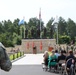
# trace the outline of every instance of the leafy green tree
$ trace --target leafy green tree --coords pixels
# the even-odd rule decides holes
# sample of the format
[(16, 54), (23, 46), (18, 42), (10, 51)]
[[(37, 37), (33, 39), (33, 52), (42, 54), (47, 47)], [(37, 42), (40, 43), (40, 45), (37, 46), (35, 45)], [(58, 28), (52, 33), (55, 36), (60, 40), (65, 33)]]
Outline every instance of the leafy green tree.
[[(24, 37), (24, 32), (25, 32), (25, 37), (28, 38), (26, 37), (31, 38), (40, 38), (40, 33), (41, 33), (41, 37), (44, 38), (55, 38), (56, 40), (57, 35), (55, 25), (56, 23), (53, 24), (54, 18), (51, 18), (46, 25), (47, 26), (44, 26), (44, 22), (42, 20), (41, 23), (41, 32), (40, 30), (40, 20), (38, 18), (34, 17), (35, 18), (30, 18), (28, 23), (27, 24), (25, 20), (24, 25), (18, 25), (18, 24), (20, 20), (18, 18), (13, 21), (13, 22), (10, 20), (5, 20), (0, 22), (0, 42), (2, 42), (6, 47), (13, 46), (16, 44), (21, 44), (21, 41)], [(69, 41), (74, 40), (75, 40), (76, 36), (76, 24), (73, 20), (69, 18), (68, 21), (66, 21), (61, 17), (59, 17), (58, 26), (59, 43), (62, 42), (60, 43), (64, 43), (68, 42), (68, 37), (69, 37), (72, 39)], [(24, 27), (25, 27), (25, 31), (24, 31)]]
[(66, 27), (67, 29), (67, 24), (65, 20), (61, 17), (59, 17), (58, 28), (58, 33), (61, 35), (65, 34), (63, 33), (67, 34), (67, 30)]
[(67, 31), (69, 36), (74, 39), (74, 38), (76, 35), (76, 23), (72, 20), (69, 18), (67, 22)]
[[(34, 38), (37, 38), (37, 28), (39, 31), (40, 27), (40, 23), (39, 18), (38, 20), (35, 16), (35, 18), (30, 18), (28, 24), (27, 29), (30, 30), (32, 30), (33, 28), (34, 32), (33, 31)], [(41, 30), (43, 30), (44, 26), (44, 24), (42, 20), (41, 22)], [(31, 37), (32, 39), (32, 34)], [(32, 31), (30, 31), (30, 32), (31, 32)]]
[(47, 32), (46, 33), (48, 38), (52, 38), (54, 34), (53, 31), (54, 33), (54, 25), (52, 25), (52, 24), (54, 20), (54, 18), (51, 18), (46, 25), (46, 28)]
[(20, 20), (18, 18), (16, 19), (15, 19), (13, 23), (14, 31), (16, 34), (20, 35), (20, 26), (18, 24)]
[(66, 44), (64, 43), (69, 44), (71, 39), (70, 36), (64, 35), (65, 36), (60, 36), (59, 39), (59, 43), (62, 44)]
[[(4, 31), (3, 25), (0, 21), (0, 34), (5, 32)], [(2, 20), (2, 22), (3, 22), (3, 21)]]

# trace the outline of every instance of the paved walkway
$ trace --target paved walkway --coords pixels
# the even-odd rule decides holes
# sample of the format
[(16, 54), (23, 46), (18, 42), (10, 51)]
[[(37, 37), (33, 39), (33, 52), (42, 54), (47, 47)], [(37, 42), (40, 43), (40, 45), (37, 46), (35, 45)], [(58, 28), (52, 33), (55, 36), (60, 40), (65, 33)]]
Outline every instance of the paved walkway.
[(25, 54), (25, 57), (22, 58), (14, 62), (13, 61), (13, 65), (41, 65), (41, 64), (43, 61), (43, 54)]
[(25, 54), (25, 56), (18, 60), (12, 63), (13, 64), (12, 69), (8, 72), (6, 72), (0, 69), (0, 75), (59, 75), (59, 74), (47, 72), (43, 71), (42, 67), (41, 63), (42, 65), (43, 59), (43, 54)]

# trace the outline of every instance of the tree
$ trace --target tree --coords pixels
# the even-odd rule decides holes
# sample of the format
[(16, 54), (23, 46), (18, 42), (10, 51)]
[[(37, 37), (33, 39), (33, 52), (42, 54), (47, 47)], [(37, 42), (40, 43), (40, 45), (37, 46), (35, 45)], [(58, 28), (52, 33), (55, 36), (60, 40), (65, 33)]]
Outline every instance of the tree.
[(33, 27), (31, 30), (31, 37), (34, 38), (34, 32), (35, 34)]
[(19, 27), (18, 23), (20, 20), (18, 18), (14, 20), (13, 24), (14, 28), (14, 32), (18, 34), (19, 36), (20, 34), (20, 25)]
[(52, 25), (51, 24), (50, 33), (50, 38), (53, 39), (54, 30), (54, 26)]
[(52, 38), (54, 34), (53, 35), (54, 27), (52, 24), (54, 20), (54, 18), (51, 18), (46, 25), (46, 29), (47, 33), (46, 32), (47, 35), (46, 36), (50, 38)]
[(40, 38), (40, 29), (37, 28), (37, 33), (36, 31), (37, 38)]
[(59, 43), (62, 44), (66, 44), (64, 43), (69, 44), (71, 39), (69, 36), (65, 35), (61, 36), (59, 38)]
[[(33, 35), (34, 37), (32, 38), (37, 38), (37, 34), (38, 36), (40, 35), (36, 33), (39, 33), (40, 27), (40, 23), (39, 18), (38, 20), (35, 16), (35, 18), (30, 18), (28, 24), (28, 28), (27, 26), (28, 30), (32, 30), (33, 29), (34, 30)], [(41, 22), (41, 32), (43, 30), (44, 26), (44, 24), (42, 20)], [(31, 37), (32, 37), (32, 36), (31, 35)]]
[(25, 38), (27, 38), (28, 32), (27, 28), (26, 27), (25, 34)]
[(67, 34), (67, 24), (65, 20), (61, 17), (59, 17), (58, 28), (58, 33), (61, 35), (65, 34), (63, 33)]
[(43, 30), (44, 36), (42, 37), (46, 38), (47, 31), (45, 26), (44, 28), (44, 32)]
[(0, 21), (0, 34), (3, 33), (4, 33), (4, 29), (2, 23)]
[[(32, 38), (40, 38), (40, 32), (43, 39), (44, 38), (56, 38), (57, 34), (56, 33), (55, 24), (52, 25), (52, 24), (54, 20), (54, 18), (51, 18), (46, 25), (47, 26), (44, 26), (44, 22), (42, 20), (41, 23), (41, 32), (40, 29), (40, 20), (38, 18), (34, 17), (35, 18), (30, 18), (28, 23), (24, 22), (24, 24), (24, 25), (20, 25), (18, 25), (18, 23), (20, 20), (18, 18), (13, 21), (13, 22), (10, 20), (5, 20), (0, 22), (0, 42), (2, 42), (6, 47), (10, 46), (14, 46), (16, 44), (20, 44), (21, 43), (21, 39), (23, 38), (24, 38), (24, 26), (25, 25), (25, 30), (26, 28), (25, 33), (25, 37), (28, 38), (26, 37), (30, 38), (34, 37)], [(64, 33), (67, 37), (68, 36), (72, 39), (69, 41), (74, 41), (75, 43), (76, 33), (76, 24), (73, 20), (69, 18), (68, 21), (66, 21), (61, 17), (59, 17), (58, 26), (58, 36), (59, 34), (58, 38), (59, 36), (59, 40), (61, 36), (64, 36)], [(63, 37), (62, 38), (67, 41), (68, 40)], [(22, 38), (21, 37), (21, 30), (22, 32)], [(61, 41), (60, 39), (59, 42)]]
[(68, 34), (71, 38), (73, 40), (76, 35), (76, 25), (74, 21), (69, 18), (67, 22), (67, 26)]

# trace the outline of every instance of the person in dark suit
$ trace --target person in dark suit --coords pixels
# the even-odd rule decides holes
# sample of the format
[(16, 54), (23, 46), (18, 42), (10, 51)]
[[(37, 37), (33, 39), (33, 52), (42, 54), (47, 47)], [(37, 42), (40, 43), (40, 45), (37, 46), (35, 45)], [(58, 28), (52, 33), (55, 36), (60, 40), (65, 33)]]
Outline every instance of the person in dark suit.
[[(64, 55), (64, 51), (61, 51), (61, 55), (59, 56), (58, 57), (58, 62), (61, 60), (65, 60), (66, 59), (66, 55)], [(59, 63), (59, 66), (63, 65), (61, 64), (63, 63)]]

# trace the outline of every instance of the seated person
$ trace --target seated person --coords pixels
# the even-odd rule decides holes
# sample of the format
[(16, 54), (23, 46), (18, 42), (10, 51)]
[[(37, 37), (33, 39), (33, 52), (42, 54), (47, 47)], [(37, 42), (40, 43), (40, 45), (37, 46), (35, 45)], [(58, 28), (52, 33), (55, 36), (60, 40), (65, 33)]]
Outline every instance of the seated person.
[[(60, 68), (63, 62), (64, 60), (65, 61), (66, 56), (65, 56), (63, 51), (62, 50), (60, 56), (58, 56), (58, 60)], [(62, 62), (59, 62), (59, 61), (63, 60)]]
[(43, 56), (44, 58), (43, 62), (44, 60), (44, 65), (47, 66), (48, 66), (48, 60), (49, 56), (48, 51), (45, 51)]
[(60, 56), (60, 54), (58, 52), (58, 50), (55, 50), (55, 54), (57, 57), (57, 59), (59, 55)]
[(49, 69), (51, 69), (51, 67), (55, 67), (55, 70), (57, 70), (57, 58), (55, 54), (55, 52), (56, 51), (52, 50), (52, 55), (49, 56), (49, 60), (48, 65)]
[(71, 49), (69, 52), (69, 56), (67, 56), (65, 60), (66, 62), (66, 69), (68, 73), (72, 64), (75, 66), (76, 59), (74, 55), (73, 56), (73, 51)]
[(66, 50), (62, 50), (64, 51), (62, 52), (66, 54)]

